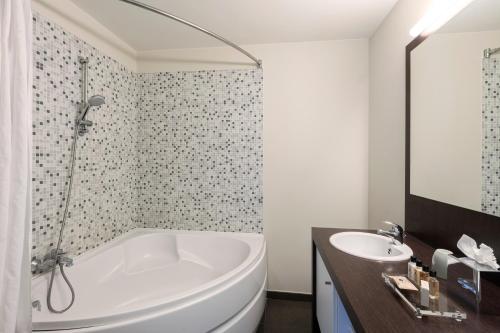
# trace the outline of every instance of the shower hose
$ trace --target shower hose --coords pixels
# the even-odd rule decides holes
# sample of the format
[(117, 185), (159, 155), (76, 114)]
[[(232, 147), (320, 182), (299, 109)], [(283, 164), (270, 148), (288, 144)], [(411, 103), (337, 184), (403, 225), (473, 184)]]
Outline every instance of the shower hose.
[[(60, 261), (60, 250), (67, 218), (72, 190), (74, 168), (76, 156), (76, 145), (78, 133), (78, 124), (75, 122), (73, 139), (71, 151), (71, 164), (70, 169), (68, 189), (68, 193), (65, 204), (65, 208), (57, 245), (55, 252), (55, 262), (52, 268), (50, 280), (48, 288), (47, 297), (47, 306), (50, 312), (57, 313), (63, 313), (69, 309), (73, 304), (75, 300), (75, 292), (73, 287), (64, 271), (64, 263)], [(53, 308), (51, 300), (52, 290), (55, 273), (58, 266), (64, 280), (68, 286), (70, 290), (71, 294), (71, 301), (69, 305), (61, 310), (57, 310)]]

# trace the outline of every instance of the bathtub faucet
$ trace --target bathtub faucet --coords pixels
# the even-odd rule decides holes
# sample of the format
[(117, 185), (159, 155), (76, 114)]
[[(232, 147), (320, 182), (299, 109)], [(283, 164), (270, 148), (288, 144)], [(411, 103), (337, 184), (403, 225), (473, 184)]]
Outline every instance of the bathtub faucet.
[(65, 252), (61, 248), (58, 252), (53, 248), (49, 253), (44, 256), (43, 260), (35, 258), (31, 261), (31, 269), (32, 273), (44, 273), (53, 269), (57, 265), (63, 265), (69, 267), (73, 265), (73, 259), (67, 256)]

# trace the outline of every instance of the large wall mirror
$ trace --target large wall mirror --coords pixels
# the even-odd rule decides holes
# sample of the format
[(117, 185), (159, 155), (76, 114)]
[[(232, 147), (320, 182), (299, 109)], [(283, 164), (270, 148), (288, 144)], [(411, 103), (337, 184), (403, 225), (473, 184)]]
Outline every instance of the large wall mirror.
[(409, 190), (412, 195), (445, 203), (500, 217), (500, 0), (476, 0), (440, 29), (428, 37), (411, 51), (410, 84), (410, 169)]

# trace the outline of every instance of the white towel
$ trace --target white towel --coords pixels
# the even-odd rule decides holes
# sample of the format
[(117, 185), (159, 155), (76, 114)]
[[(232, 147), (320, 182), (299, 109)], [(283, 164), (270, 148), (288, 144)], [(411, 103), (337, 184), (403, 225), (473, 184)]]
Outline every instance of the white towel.
[(470, 237), (464, 234), (457, 243), (457, 247), (468, 257), (476, 261), (477, 263), (491, 267), (493, 269), (498, 270), (500, 267), (498, 264), (492, 248), (482, 243), (478, 248), (476, 241)]

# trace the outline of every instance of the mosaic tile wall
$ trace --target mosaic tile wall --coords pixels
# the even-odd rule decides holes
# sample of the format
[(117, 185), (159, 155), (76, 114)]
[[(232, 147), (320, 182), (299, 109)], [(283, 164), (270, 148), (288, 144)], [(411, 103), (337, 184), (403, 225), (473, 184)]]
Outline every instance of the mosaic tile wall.
[(482, 163), (482, 211), (489, 214), (500, 216), (500, 59), (491, 57), (493, 58), (483, 60), (483, 140)]
[(42, 256), (57, 243), (67, 189), (74, 121), (81, 96), (81, 73), (78, 56), (89, 56), (89, 96), (100, 93), (106, 97), (106, 105), (89, 110), (88, 119), (94, 122), (87, 135), (78, 138), (73, 193), (70, 202), (70, 214), (65, 231), (63, 248), (73, 255), (79, 254), (113, 238), (137, 225), (134, 219), (137, 214), (137, 193), (135, 188), (137, 157), (135, 146), (137, 139), (137, 95), (136, 75), (117, 62), (40, 16), (34, 12), (34, 65), (33, 156), (33, 187), (32, 256)]
[(178, 229), (255, 232), (262, 232), (262, 70), (234, 70), (230, 71), (211, 71), (139, 74), (140, 86), (140, 122), (138, 149), (139, 155), (139, 170), (138, 185), (140, 206), (138, 219), (146, 226)]
[(32, 256), (41, 257), (56, 244), (63, 212), (67, 188), (73, 127), (81, 94), (79, 56), (89, 56), (89, 95), (100, 94), (106, 97), (106, 104), (89, 112), (88, 119), (94, 122), (87, 135), (78, 139), (74, 184), (63, 248), (72, 255), (77, 255), (102, 244), (135, 227), (156, 227), (177, 229), (262, 232), (262, 70), (245, 70), (134, 74), (125, 67), (38, 14), (34, 13), (34, 25), (33, 191)]

